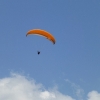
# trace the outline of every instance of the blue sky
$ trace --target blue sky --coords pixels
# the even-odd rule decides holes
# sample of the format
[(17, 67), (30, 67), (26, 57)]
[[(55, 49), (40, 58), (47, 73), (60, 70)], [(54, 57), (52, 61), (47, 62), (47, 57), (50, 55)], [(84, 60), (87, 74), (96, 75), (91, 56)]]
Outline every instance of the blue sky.
[[(11, 78), (10, 74), (11, 72), (26, 76), (33, 79), (38, 83), (42, 83), (47, 90), (50, 87), (57, 86), (59, 92), (65, 95), (69, 95), (73, 98), (77, 100), (80, 98), (76, 95), (77, 89), (81, 90), (80, 95), (82, 95), (81, 100), (87, 100), (87, 94), (92, 91), (96, 91), (100, 94), (100, 1), (98, 0), (20, 0), (12, 1), (14, 0), (5, 1), (7, 0), (2, 0), (0, 3), (0, 60), (0, 78), (3, 79), (7, 77)], [(36, 36), (32, 36), (26, 37), (26, 33), (31, 29), (37, 29), (35, 28), (43, 29), (51, 33), (56, 39), (56, 44), (52, 46), (52, 43), (46, 39), (42, 37)], [(41, 51), (41, 55), (37, 55), (37, 50)], [(94, 100), (93, 98), (88, 100)], [(70, 100), (72, 99), (67, 99)]]

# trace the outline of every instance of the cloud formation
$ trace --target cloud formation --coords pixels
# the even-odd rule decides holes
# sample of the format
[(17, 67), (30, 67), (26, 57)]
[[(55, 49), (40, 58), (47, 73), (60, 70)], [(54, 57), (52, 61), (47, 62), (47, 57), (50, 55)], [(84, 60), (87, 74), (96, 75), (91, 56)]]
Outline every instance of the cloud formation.
[(45, 90), (41, 84), (34, 83), (36, 82), (34, 80), (30, 80), (28, 79), (24, 76), (16, 74), (12, 74), (11, 77), (7, 77), (7, 78), (0, 79), (0, 100), (74, 100), (71, 96), (65, 95), (64, 95), (58, 91), (54, 89), (53, 89), (49, 91), (50, 90)]
[[(53, 88), (49, 90), (46, 90), (43, 86), (42, 84), (38, 84), (33, 80), (32, 79), (30, 80), (24, 76), (17, 74), (13, 74), (9, 77), (0, 79), (0, 100), (78, 100), (76, 99), (75, 99), (68, 95), (65, 95), (58, 91), (57, 89)], [(89, 92), (87, 96), (87, 100), (100, 100), (100, 93), (99, 93), (96, 91), (93, 91)], [(76, 95), (81, 96), (81, 91), (79, 88), (78, 91), (77, 90)]]

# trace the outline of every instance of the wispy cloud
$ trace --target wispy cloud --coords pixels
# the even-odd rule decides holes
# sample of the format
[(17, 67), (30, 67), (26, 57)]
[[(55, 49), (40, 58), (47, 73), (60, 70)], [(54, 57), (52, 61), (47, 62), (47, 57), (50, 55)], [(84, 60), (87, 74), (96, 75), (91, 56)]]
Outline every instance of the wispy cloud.
[(76, 95), (78, 100), (83, 100), (84, 90), (78, 85), (72, 82), (68, 79), (65, 80), (65, 81), (70, 84), (73, 90), (73, 92), (75, 95), (75, 97)]
[[(75, 95), (76, 95), (78, 100), (85, 100), (83, 99), (84, 91), (79, 85), (78, 85), (72, 82), (68, 79), (65, 80), (65, 81), (70, 84), (71, 84), (71, 86)], [(87, 98), (86, 100), (100, 100), (100, 93), (99, 93), (96, 91), (92, 91), (88, 93)]]

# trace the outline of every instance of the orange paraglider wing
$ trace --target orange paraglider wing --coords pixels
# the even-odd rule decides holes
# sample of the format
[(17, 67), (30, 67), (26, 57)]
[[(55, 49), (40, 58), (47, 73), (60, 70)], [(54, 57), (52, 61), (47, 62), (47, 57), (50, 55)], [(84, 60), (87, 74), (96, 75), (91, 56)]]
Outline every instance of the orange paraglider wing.
[(55, 39), (49, 32), (39, 29), (34, 29), (29, 31), (28, 31), (26, 35), (26, 36), (31, 35), (39, 35), (44, 37), (51, 41), (54, 45), (55, 43)]

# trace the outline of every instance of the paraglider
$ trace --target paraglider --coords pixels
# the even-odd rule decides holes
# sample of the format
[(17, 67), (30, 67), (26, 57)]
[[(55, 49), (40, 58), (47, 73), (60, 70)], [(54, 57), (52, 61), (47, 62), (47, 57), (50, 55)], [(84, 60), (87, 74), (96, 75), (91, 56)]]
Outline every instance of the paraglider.
[(26, 36), (31, 35), (37, 35), (42, 36), (46, 38), (52, 42), (54, 45), (55, 43), (55, 39), (53, 35), (52, 35), (48, 32), (44, 30), (38, 29), (32, 29), (34, 30), (29, 30), (26, 35)]
[[(52, 42), (54, 45), (56, 41), (53, 35), (52, 35), (48, 32), (44, 30), (38, 29), (32, 29), (34, 30), (29, 30), (26, 35), (26, 36), (31, 35), (35, 35), (42, 36), (46, 38)], [(40, 51), (37, 51), (38, 56), (40, 53)]]

